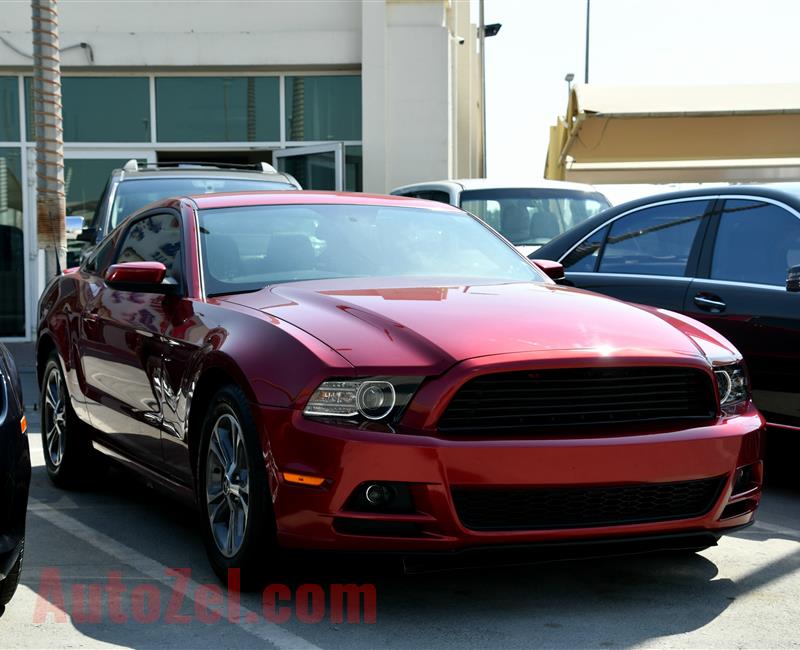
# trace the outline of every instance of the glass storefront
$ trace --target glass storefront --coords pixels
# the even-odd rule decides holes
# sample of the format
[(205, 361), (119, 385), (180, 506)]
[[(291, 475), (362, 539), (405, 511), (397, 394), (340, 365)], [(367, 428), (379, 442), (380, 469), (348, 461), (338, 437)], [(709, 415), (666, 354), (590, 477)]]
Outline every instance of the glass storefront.
[(25, 336), (25, 311), (24, 242), (21, 167), (20, 149), (16, 148), (0, 148), (0, 336), (7, 337)]
[(361, 96), (361, 77), (356, 75), (335, 76), (287, 76), (285, 82), (286, 140), (291, 142), (310, 141), (338, 141), (361, 140), (362, 115)]
[[(147, 77), (63, 77), (62, 82), (64, 142), (150, 142), (149, 83)], [(25, 80), (25, 91), (28, 140), (34, 140), (32, 79), (28, 76)]]
[(363, 150), (362, 146), (347, 146), (345, 150), (345, 190), (351, 192), (359, 192), (363, 191), (362, 178), (363, 180)]
[[(113, 76), (67, 75), (62, 78), (66, 201), (67, 205), (68, 257), (73, 264), (80, 244), (76, 238), (82, 219), (89, 223), (112, 170), (133, 157), (145, 162), (198, 160), (248, 163), (265, 160), (294, 174), (306, 188), (320, 189), (337, 187), (353, 191), (362, 190), (361, 81), (359, 74), (266, 74), (255, 76), (228, 74), (153, 74), (143, 71)], [(35, 188), (29, 182), (36, 164), (31, 75), (0, 76), (0, 337), (30, 337), (35, 307), (43, 279), (37, 276)], [(284, 152), (292, 152), (292, 157), (278, 158)]]
[(335, 155), (332, 151), (327, 151), (281, 159), (278, 166), (279, 171), (290, 173), (299, 182), (302, 187), (329, 190), (334, 190), (336, 186)]
[(19, 132), (19, 113), (18, 80), (16, 77), (0, 77), (0, 141), (16, 141), (20, 139)]
[[(280, 113), (280, 77), (159, 77), (155, 78), (157, 142), (257, 142), (266, 143), (324, 141), (361, 141), (361, 77), (357, 75), (285, 76), (285, 133), (281, 134)], [(65, 142), (142, 143), (151, 141), (149, 81), (147, 77), (64, 77), (62, 81), (64, 133)], [(0, 141), (19, 140), (17, 77), (0, 77)], [(34, 141), (31, 77), (25, 77), (27, 140)]]
[(280, 142), (280, 124), (279, 77), (162, 77), (156, 79), (156, 96), (158, 140), (164, 142)]
[(88, 222), (92, 217), (100, 197), (108, 181), (110, 170), (122, 167), (128, 159), (100, 158), (65, 158), (65, 184), (67, 216), (83, 216)]

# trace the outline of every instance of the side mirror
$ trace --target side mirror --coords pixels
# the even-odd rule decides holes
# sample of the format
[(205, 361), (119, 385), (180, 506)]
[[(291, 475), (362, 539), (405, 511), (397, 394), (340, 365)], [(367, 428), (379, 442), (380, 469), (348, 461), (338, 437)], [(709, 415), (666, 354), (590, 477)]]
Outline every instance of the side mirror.
[(786, 290), (789, 292), (800, 292), (800, 266), (794, 266), (788, 269), (786, 281)]
[(89, 243), (95, 243), (97, 232), (97, 228), (93, 226), (89, 226), (82, 229), (80, 233), (78, 233), (76, 238), (77, 240)]
[(561, 263), (549, 260), (541, 259), (531, 259), (531, 262), (542, 271), (550, 278), (557, 282), (565, 281), (565, 274), (563, 265)]
[(143, 261), (114, 264), (110, 266), (105, 273), (105, 280), (109, 286), (123, 290), (147, 293), (174, 294), (178, 292), (178, 285), (164, 282), (166, 275), (166, 268), (164, 264), (159, 262)]

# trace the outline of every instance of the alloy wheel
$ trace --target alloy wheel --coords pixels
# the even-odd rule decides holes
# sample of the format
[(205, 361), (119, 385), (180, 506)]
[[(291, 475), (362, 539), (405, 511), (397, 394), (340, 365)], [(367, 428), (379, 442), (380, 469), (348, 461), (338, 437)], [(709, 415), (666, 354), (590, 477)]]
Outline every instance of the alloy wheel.
[(234, 557), (242, 547), (247, 529), (249, 509), (249, 467), (241, 425), (234, 413), (226, 411), (216, 419), (211, 432), (206, 462), (206, 507), (213, 538), (219, 551), (226, 557)]
[(47, 377), (45, 384), (45, 395), (43, 416), (45, 431), (46, 450), (53, 467), (59, 467), (63, 459), (66, 429), (66, 391), (60, 371), (56, 368), (52, 368)]

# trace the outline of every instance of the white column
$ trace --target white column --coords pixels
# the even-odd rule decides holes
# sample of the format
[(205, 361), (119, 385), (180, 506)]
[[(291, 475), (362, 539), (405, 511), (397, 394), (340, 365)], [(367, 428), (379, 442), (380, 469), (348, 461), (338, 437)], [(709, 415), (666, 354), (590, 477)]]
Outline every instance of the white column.
[(362, 128), (363, 150), (363, 188), (365, 192), (383, 193), (392, 189), (387, 186), (387, 158), (386, 126), (388, 121), (387, 108), (386, 85), (387, 72), (386, 65), (386, 4), (384, 0), (372, 0), (362, 3)]

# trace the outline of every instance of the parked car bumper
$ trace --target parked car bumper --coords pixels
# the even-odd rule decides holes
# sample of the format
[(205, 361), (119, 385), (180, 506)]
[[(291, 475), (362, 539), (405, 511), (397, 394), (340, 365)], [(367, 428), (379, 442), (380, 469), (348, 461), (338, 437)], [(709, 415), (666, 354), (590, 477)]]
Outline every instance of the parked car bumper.
[[(652, 428), (618, 435), (538, 436), (534, 439), (460, 440), (350, 428), (309, 420), (296, 410), (258, 407), (261, 422), (270, 424), (263, 437), (280, 543), (285, 547), (338, 550), (424, 552), (453, 551), (500, 546), (557, 545), (651, 539), (657, 548), (669, 537), (681, 537), (689, 547), (708, 545), (696, 540), (713, 540), (727, 531), (752, 523), (761, 495), (764, 419), (750, 403), (733, 416), (723, 416), (702, 426), (679, 429)], [(545, 515), (539, 525), (504, 524), (496, 511), (508, 494), (513, 510), (528, 493), (536, 500), (565, 499), (563, 507), (579, 510), (574, 521), (549, 526)], [(397, 510), (364, 507), (363, 490), (372, 483), (396, 485), (409, 493), (414, 507)], [(717, 482), (701, 512), (675, 516), (675, 500), (690, 482)], [(285, 479), (284, 471), (325, 478), (320, 487), (293, 484)], [(603, 500), (618, 498), (625, 495), (619, 507), (625, 521), (610, 521)], [(639, 499), (649, 500), (646, 516), (624, 514)], [(481, 507), (490, 509), (483, 527)], [(659, 515), (658, 498), (667, 502)], [(742, 467), (749, 468), (742, 482)], [(461, 506), (453, 496), (461, 494)]]
[(0, 535), (0, 581), (4, 580), (11, 571), (17, 560), (23, 548), (24, 540), (22, 536), (18, 535)]

